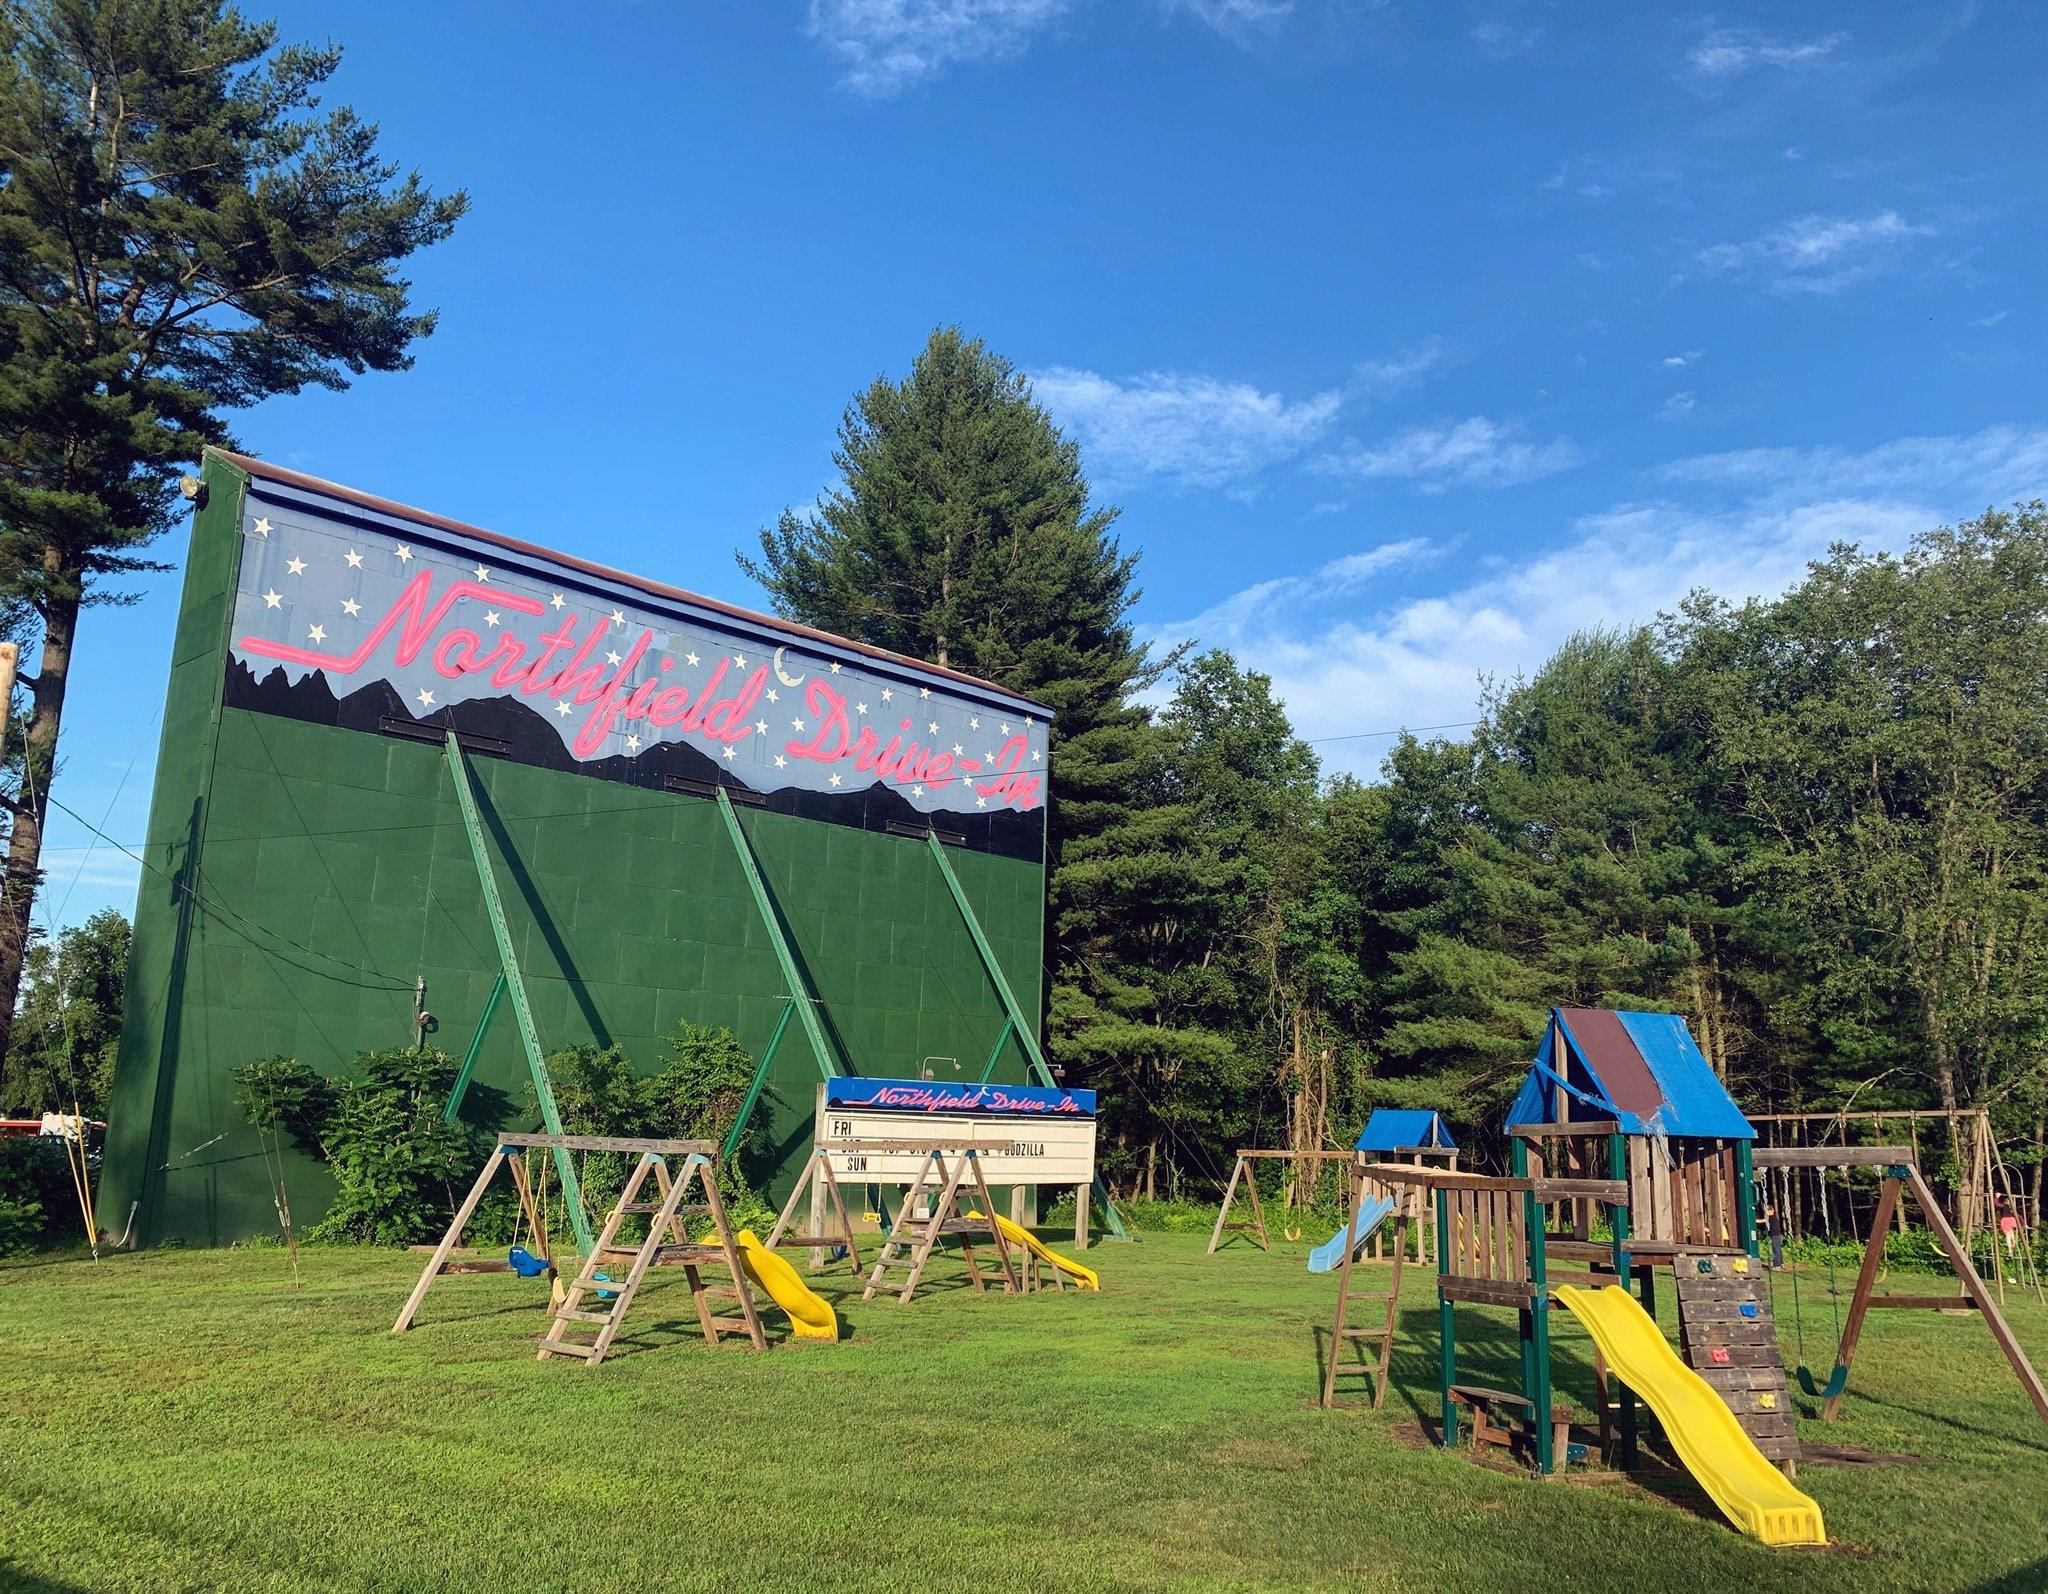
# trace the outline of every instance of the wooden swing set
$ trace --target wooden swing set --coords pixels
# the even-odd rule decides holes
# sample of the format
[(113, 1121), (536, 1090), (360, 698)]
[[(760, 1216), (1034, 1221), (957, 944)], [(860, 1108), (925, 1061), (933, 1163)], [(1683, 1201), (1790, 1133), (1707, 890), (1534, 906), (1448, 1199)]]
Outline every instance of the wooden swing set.
[[(2007, 1324), (1999, 1305), (1922, 1173), (1911, 1146), (1758, 1147), (1751, 1154), (1759, 1171), (1780, 1173), (1781, 1189), (1788, 1188), (1793, 1170), (1878, 1170), (1880, 1184), (1847, 1317), (1842, 1321), (1834, 1366), (1824, 1382), (1802, 1363), (1794, 1372), (1806, 1394), (1820, 1401), (1821, 1420), (1834, 1421), (1843, 1398), (1867, 1313), (1873, 1309), (1918, 1309), (1949, 1313), (1973, 1312), (1981, 1316), (2044, 1424), (2048, 1424), (2048, 1391)], [(1911, 1196), (1955, 1273), (1962, 1294), (1878, 1294), (1875, 1289), (1884, 1265), (1885, 1237), (1896, 1216), (1902, 1216), (1901, 1192)], [(1793, 1271), (1796, 1337), (1803, 1353), (1803, 1322), (1795, 1267)], [(1993, 1256), (1998, 1259), (2000, 1241), (1994, 1237)]]
[[(519, 1271), (515, 1260), (455, 1255), (480, 1202), (502, 1168), (510, 1171), (524, 1222), (531, 1231), (550, 1286), (549, 1323), (539, 1342), (538, 1358), (572, 1357), (594, 1367), (609, 1354), (650, 1268), (680, 1265), (687, 1276), (704, 1339), (713, 1345), (725, 1336), (740, 1335), (757, 1351), (766, 1349), (765, 1334), (753, 1298), (749, 1273), (716, 1184), (716, 1145), (708, 1141), (541, 1134), (503, 1134), (425, 1265), (391, 1332), (407, 1332), (434, 1280), (451, 1273)], [(539, 1182), (527, 1169), (525, 1152), (541, 1150), (556, 1154), (601, 1152), (628, 1154), (635, 1158), (619, 1195), (565, 1288), (556, 1267)], [(634, 1242), (620, 1238), (629, 1217), (647, 1217), (645, 1236)], [(694, 1240), (684, 1228), (684, 1218), (708, 1218), (712, 1232)], [(722, 1270), (729, 1282), (706, 1282), (706, 1268)], [(642, 1193), (651, 1178), (658, 1198), (643, 1200)], [(718, 1310), (726, 1302), (737, 1307), (737, 1315)], [(700, 1199), (685, 1201), (694, 1186)]]

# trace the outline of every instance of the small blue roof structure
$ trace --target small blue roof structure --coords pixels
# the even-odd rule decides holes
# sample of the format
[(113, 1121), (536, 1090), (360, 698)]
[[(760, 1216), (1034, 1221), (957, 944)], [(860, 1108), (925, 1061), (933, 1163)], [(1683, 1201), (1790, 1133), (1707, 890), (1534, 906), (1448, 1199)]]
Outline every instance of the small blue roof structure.
[(1383, 1109), (1374, 1109), (1354, 1145), (1355, 1150), (1385, 1152), (1421, 1147), (1455, 1149), (1455, 1143), (1436, 1111)]
[(1580, 1008), (1553, 1008), (1544, 1038), (1508, 1116), (1508, 1125), (1612, 1119), (1625, 1134), (1754, 1140), (1755, 1131), (1711, 1069), (1680, 1015)]

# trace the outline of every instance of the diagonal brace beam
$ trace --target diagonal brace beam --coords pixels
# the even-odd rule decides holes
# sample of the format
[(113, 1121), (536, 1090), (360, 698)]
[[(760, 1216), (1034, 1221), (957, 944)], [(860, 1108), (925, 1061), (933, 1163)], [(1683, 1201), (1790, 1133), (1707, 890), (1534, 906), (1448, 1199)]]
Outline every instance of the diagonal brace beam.
[[(970, 935), (986, 971), (1004, 1007), (1008, 1033), (1013, 1033), (1027, 1054), (1033, 1073), (1041, 1083), (1052, 1088), (1057, 1086), (1042, 1051), (1035, 1024), (1025, 1015), (1006, 977), (936, 834), (927, 830), (926, 842)], [(1118, 1239), (1131, 1239), (1099, 1175), (1092, 1182), (1108, 1230)]]
[[(548, 1134), (560, 1137), (565, 1133), (547, 1074), (537, 1029), (516, 957), (465, 755), (452, 729), (446, 736), (447, 758), (499, 958), (504, 992), (510, 998), (516, 1025)], [(573, 1160), (565, 1148), (557, 1146), (552, 1151), (570, 1222), (584, 1256), (591, 1256), (595, 1241), (584, 1208)], [(466, 1089), (468, 1063), (458, 1080), (457, 1090)], [(460, 1095), (451, 1093), (450, 1114), (459, 1106)]]

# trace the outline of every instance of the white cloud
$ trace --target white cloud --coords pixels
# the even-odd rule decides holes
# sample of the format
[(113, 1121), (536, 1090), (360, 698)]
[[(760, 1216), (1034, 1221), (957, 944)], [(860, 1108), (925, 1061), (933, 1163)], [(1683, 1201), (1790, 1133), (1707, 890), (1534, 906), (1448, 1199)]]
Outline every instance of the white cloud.
[[(1232, 648), (1247, 666), (1271, 673), (1301, 735), (1312, 738), (1467, 721), (1474, 716), (1482, 675), (1504, 680), (1536, 669), (1575, 631), (1648, 622), (1699, 586), (1729, 598), (1772, 595), (1793, 584), (1836, 540), (1895, 550), (1923, 529), (2048, 489), (2048, 428), (2006, 426), (1964, 436), (1900, 439), (1869, 450), (1756, 449), (1674, 461), (1651, 479), (1654, 496), (1578, 518), (1542, 549), (1468, 559), (1451, 585), (1431, 596), (1375, 605), (1362, 582), (1335, 611), (1326, 597), (1327, 570), (1269, 579), (1213, 605), (1195, 620), (1155, 629), (1160, 638), (1198, 634), (1205, 644)], [(1371, 771), (1388, 745), (1384, 739), (1331, 742), (1321, 748), (1328, 768)]]
[[(1093, 0), (810, 0), (807, 31), (841, 62), (840, 86), (867, 98), (886, 99), (955, 66), (1010, 58)], [(1293, 11), (1293, 0), (1160, 0), (1160, 16), (1169, 21), (1184, 15), (1222, 35), (1243, 41), (1280, 23)]]
[(1503, 60), (1533, 51), (1543, 35), (1540, 26), (1515, 22), (1504, 17), (1494, 16), (1475, 21), (1468, 30), (1468, 37), (1475, 46), (1491, 58)]
[(1441, 551), (1427, 538), (1415, 537), (1382, 544), (1329, 560), (1308, 574), (1269, 579), (1237, 591), (1192, 618), (1150, 631), (1149, 637), (1175, 645), (1188, 640), (1200, 645), (1234, 645), (1234, 640), (1263, 625), (1269, 617), (1299, 616), (1305, 611), (1358, 594), (1390, 571), (1417, 566), (1438, 557)]
[(812, 0), (807, 30), (842, 62), (841, 85), (856, 93), (882, 99), (958, 64), (1005, 58), (1021, 52), (1033, 36), (1057, 23), (1073, 10), (1079, 0)]
[(1691, 390), (1682, 390), (1672, 394), (1658, 410), (1659, 418), (1667, 420), (1679, 420), (1689, 416), (1696, 406), (1696, 396)]
[(1716, 245), (1699, 252), (1700, 264), (1713, 273), (1765, 274), (1779, 290), (1831, 293), (1895, 264), (1911, 241), (1935, 235), (1936, 228), (1907, 221), (1895, 211), (1888, 209), (1864, 217), (1806, 215), (1748, 241)]
[(2007, 309), (2001, 309), (1970, 321), (1971, 326), (1988, 329), (1995, 327), (2005, 320), (2011, 312)]
[(1080, 444), (1084, 466), (1108, 481), (1155, 475), (1180, 485), (1215, 486), (1254, 474), (1269, 465), (1295, 456), (1322, 437), (1343, 401), (1337, 392), (1323, 392), (1294, 402), (1246, 383), (1187, 373), (1157, 372), (1121, 380), (1078, 368), (1053, 367), (1031, 374), (1033, 393)]
[(1397, 351), (1386, 359), (1362, 362), (1357, 369), (1357, 379), (1360, 386), (1373, 391), (1387, 391), (1402, 387), (1443, 363), (1446, 356), (1441, 338), (1431, 336)]
[(1664, 357), (1661, 363), (1666, 368), (1676, 369), (1690, 365), (1700, 358), (1703, 351), (1693, 348), (1674, 355)]
[(1163, 0), (1163, 8), (1169, 16), (1184, 14), (1223, 34), (1237, 34), (1253, 29), (1269, 27), (1285, 19), (1293, 10), (1293, 0)]
[(1701, 40), (1688, 55), (1689, 64), (1696, 73), (1709, 78), (1729, 78), (1761, 68), (1787, 69), (1816, 66), (1830, 58), (1846, 36), (1840, 33), (1805, 39), (1774, 37), (1755, 30), (1716, 30)]
[(1503, 487), (1570, 469), (1581, 461), (1580, 450), (1566, 437), (1539, 444), (1523, 438), (1519, 425), (1478, 416), (1458, 422), (1410, 427), (1372, 446), (1352, 439), (1316, 462), (1316, 468), (1328, 474), (1362, 480), (1386, 478), (1414, 480), (1422, 492), (1437, 493), (1455, 486)]

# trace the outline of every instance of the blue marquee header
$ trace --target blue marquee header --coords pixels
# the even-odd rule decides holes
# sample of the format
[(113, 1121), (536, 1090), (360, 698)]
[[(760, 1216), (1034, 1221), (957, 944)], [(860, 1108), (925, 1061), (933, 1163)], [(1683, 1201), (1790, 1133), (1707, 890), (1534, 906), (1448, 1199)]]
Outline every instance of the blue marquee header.
[(1096, 1114), (1096, 1094), (1093, 1090), (1007, 1084), (901, 1080), (842, 1077), (826, 1081), (826, 1106), (912, 1113), (1088, 1119)]

